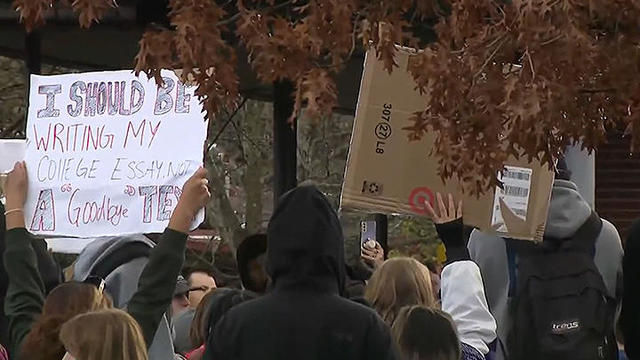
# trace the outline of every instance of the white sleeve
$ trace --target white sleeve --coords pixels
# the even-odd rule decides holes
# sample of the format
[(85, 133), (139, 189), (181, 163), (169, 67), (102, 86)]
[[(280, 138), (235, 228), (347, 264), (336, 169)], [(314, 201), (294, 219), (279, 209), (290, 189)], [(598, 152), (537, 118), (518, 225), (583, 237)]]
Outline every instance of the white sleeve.
[(489, 351), (488, 345), (496, 339), (496, 322), (488, 308), (482, 277), (478, 266), (472, 261), (458, 261), (444, 267), (441, 277), (441, 286), (442, 310), (451, 315), (457, 328), (461, 343), (462, 342), (473, 347), (481, 353), (486, 355)]

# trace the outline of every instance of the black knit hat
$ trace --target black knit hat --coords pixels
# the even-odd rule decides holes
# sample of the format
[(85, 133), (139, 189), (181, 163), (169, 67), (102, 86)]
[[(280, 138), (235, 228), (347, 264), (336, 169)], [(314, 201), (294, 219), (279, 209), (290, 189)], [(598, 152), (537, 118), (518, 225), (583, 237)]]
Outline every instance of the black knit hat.
[(258, 292), (262, 291), (258, 284), (254, 284), (249, 274), (249, 262), (259, 257), (267, 252), (267, 236), (264, 234), (254, 234), (244, 239), (240, 244), (236, 252), (236, 259), (239, 273), (244, 288), (249, 290)]

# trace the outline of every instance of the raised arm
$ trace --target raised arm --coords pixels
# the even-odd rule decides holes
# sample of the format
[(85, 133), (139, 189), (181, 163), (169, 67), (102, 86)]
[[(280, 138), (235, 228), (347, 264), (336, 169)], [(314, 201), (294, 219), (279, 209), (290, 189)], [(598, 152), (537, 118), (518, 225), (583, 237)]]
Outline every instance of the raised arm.
[(496, 322), (489, 310), (484, 290), (483, 280), (479, 268), (470, 258), (465, 238), (462, 217), (462, 205), (460, 201), (456, 207), (451, 194), (446, 201), (438, 193), (436, 197), (438, 210), (434, 210), (430, 204), (426, 204), (427, 212), (434, 221), (439, 236), (445, 245), (447, 256), (447, 261), (442, 273), (441, 286), (442, 310), (451, 315), (457, 328), (461, 342), (473, 347), (482, 354), (486, 354), (490, 351), (488, 345), (496, 339)]
[(128, 304), (128, 311), (137, 321), (140, 325), (147, 344), (151, 344), (163, 315), (170, 306), (177, 278), (184, 263), (187, 237), (192, 222), (200, 209), (206, 205), (210, 198), (210, 194), (207, 187), (208, 183), (206, 177), (207, 171), (201, 167), (185, 184), (179, 201), (172, 215), (168, 227), (160, 238), (158, 245), (152, 250), (149, 260), (140, 277), (138, 287)]
[(25, 227), (23, 207), (25, 203), (27, 187), (27, 176), (26, 167), (23, 162), (18, 162), (14, 167), (13, 171), (9, 173), (5, 187), (6, 193), (6, 246), (3, 259), (9, 281), (9, 285), (5, 301), (5, 312), (9, 322), (11, 348), (13, 353), (17, 353), (23, 341), (29, 333), (30, 329), (36, 318), (41, 313), (45, 296), (45, 288), (38, 269), (36, 254), (32, 246)]

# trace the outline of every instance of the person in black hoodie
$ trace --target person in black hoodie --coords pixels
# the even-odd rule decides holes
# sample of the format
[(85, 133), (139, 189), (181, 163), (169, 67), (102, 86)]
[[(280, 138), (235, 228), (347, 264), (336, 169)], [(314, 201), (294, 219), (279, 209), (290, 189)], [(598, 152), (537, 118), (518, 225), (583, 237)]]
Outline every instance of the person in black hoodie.
[(640, 338), (640, 289), (638, 286), (638, 279), (640, 279), (640, 220), (637, 220), (633, 225), (625, 242), (625, 246), (623, 262), (623, 294), (621, 318), (621, 328), (624, 341), (624, 346), (627, 357), (631, 360), (640, 359), (640, 345), (637, 343)]
[(267, 259), (268, 269), (272, 280), (273, 290), (260, 298), (238, 306), (231, 310), (216, 326), (213, 337), (207, 345), (207, 358), (219, 360), (292, 359), (350, 359), (396, 359), (394, 345), (388, 328), (373, 310), (343, 297), (345, 283), (344, 248), (342, 229), (336, 213), (322, 193), (314, 187), (307, 186), (294, 189), (282, 197), (269, 223)]

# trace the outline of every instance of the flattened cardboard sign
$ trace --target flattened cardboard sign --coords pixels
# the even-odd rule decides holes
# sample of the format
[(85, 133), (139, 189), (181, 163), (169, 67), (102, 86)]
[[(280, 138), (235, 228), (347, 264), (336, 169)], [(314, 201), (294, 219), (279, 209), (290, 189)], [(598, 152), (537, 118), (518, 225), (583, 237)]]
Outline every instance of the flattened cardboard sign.
[(429, 155), (435, 139), (435, 134), (428, 134), (419, 141), (409, 141), (408, 134), (403, 130), (412, 114), (425, 108), (426, 100), (415, 88), (415, 82), (406, 69), (411, 55), (409, 51), (399, 49), (396, 59), (399, 65), (391, 74), (384, 70), (383, 63), (376, 58), (375, 53), (369, 52), (366, 58), (341, 198), (341, 207), (361, 211), (396, 214), (425, 214), (424, 201), (433, 202), (436, 192), (451, 192), (464, 201), (464, 222), (485, 231), (507, 237), (529, 240), (541, 240), (544, 232), (554, 175), (548, 167), (538, 162), (529, 163), (526, 159), (509, 158), (503, 173), (497, 175), (505, 185), (478, 197), (462, 193), (458, 181), (453, 179), (444, 183), (437, 173), (438, 157)]

